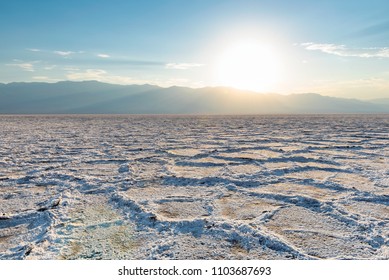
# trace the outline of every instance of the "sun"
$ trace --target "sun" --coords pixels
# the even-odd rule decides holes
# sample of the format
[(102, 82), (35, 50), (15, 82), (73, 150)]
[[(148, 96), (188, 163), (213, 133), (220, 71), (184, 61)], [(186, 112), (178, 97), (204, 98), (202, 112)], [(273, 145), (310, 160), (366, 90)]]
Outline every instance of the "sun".
[(216, 70), (216, 84), (222, 86), (227, 86), (235, 88), (260, 92), (269, 91), (273, 90), (276, 86), (280, 79), (281, 65), (279, 57), (276, 52), (275, 49), (270, 46), (256, 42), (241, 42), (225, 49), (221, 54), (217, 63)]

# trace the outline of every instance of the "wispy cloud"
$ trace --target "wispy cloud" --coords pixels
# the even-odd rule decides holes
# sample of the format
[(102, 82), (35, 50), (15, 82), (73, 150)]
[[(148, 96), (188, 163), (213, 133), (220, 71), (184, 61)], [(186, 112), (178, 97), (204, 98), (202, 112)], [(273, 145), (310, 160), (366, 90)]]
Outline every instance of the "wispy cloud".
[(6, 64), (6, 66), (9, 66), (18, 67), (23, 70), (26, 71), (33, 72), (35, 71), (34, 67), (34, 63), (37, 63), (35, 62), (24, 62), (20, 60), (15, 59), (14, 61), (15, 63)]
[(7, 66), (13, 66), (20, 67), (22, 70), (27, 71), (33, 72), (35, 71), (34, 68), (33, 64), (29, 63), (16, 63), (12, 64), (7, 64)]
[(73, 51), (54, 51), (53, 53), (57, 54), (61, 56), (68, 56), (72, 54), (73, 54), (77, 53)]
[(184, 70), (196, 67), (200, 67), (204, 65), (203, 64), (195, 63), (168, 63), (164, 66), (168, 69), (173, 69)]
[[(178, 63), (168, 63), (161, 61), (156, 61), (138, 60), (123, 56), (124, 57), (113, 57), (109, 54), (105, 53), (94, 53), (82, 51), (66, 50), (52, 50), (36, 49), (28, 48), (25, 50), (33, 52), (38, 52), (43, 55), (42, 58), (44, 60), (52, 59), (52, 55), (60, 56), (65, 59), (68, 58), (72, 58), (72, 63), (80, 65), (87, 65), (90, 67), (94, 67), (99, 68), (98, 64), (99, 65), (125, 65), (129, 67), (164, 67), (168, 64), (167, 68), (178, 69), (186, 69), (192, 67), (201, 66), (200, 64)], [(63, 63), (56, 60), (55, 63), (61, 64)]]
[(47, 80), (50, 78), (46, 76), (34, 76), (33, 79), (36, 80)]
[(35, 76), (31, 78), (38, 81), (47, 82), (57, 82), (61, 80), (57, 79), (51, 78), (47, 76)]
[(63, 70), (73, 72), (78, 71), (81, 69), (74, 67), (64, 67)]
[(98, 57), (103, 58), (109, 58), (110, 56), (111, 55), (100, 53), (102, 54), (97, 54)]
[(27, 48), (26, 50), (33, 52), (41, 52), (41, 50), (40, 49), (32, 48)]
[(145, 80), (135, 79), (131, 77), (116, 75), (111, 75), (106, 71), (102, 69), (87, 69), (87, 70), (80, 72), (71, 72), (66, 75), (67, 79), (75, 81), (77, 81), (94, 80), (107, 83), (120, 84), (144, 84), (150, 82)]
[(158, 85), (163, 87), (180, 86), (194, 87), (196, 88), (205, 86), (202, 81), (193, 81), (183, 78), (170, 78), (170, 79), (154, 77), (150, 79), (141, 78), (137, 78), (129, 76), (115, 75), (110, 74), (108, 71), (101, 69), (85, 69), (87, 70), (68, 71), (66, 78), (73, 81), (79, 81), (94, 80), (106, 83), (126, 85), (135, 84), (153, 84)]
[(302, 46), (307, 50), (314, 51), (320, 51), (324, 53), (345, 57), (349, 57), (372, 58), (389, 58), (389, 48), (386, 47), (382, 48), (377, 47), (373, 48), (349, 48), (344, 45), (329, 44), (323, 43), (318, 43), (309, 42), (300, 44)]
[(45, 70), (52, 70), (56, 68), (58, 66), (54, 65), (48, 65), (42, 68)]
[(103, 75), (107, 73), (105, 70), (99, 69), (87, 69), (86, 71), (82, 72), (69, 72), (71, 73), (67, 74), (67, 78), (71, 80), (99, 80)]
[(325, 44), (321, 44), (309, 42), (307, 43), (302, 43), (301, 46), (308, 50), (318, 50), (325, 53), (331, 54), (338, 55), (342, 56), (344, 53), (346, 49), (345, 45)]

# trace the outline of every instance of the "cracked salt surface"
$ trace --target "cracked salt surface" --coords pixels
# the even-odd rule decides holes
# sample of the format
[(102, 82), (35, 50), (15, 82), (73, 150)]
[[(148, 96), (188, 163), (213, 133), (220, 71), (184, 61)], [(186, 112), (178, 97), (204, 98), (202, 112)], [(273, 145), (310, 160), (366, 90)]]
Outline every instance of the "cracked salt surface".
[(389, 259), (389, 115), (269, 116), (101, 116), (75, 115), (71, 116), (0, 116), (0, 259)]

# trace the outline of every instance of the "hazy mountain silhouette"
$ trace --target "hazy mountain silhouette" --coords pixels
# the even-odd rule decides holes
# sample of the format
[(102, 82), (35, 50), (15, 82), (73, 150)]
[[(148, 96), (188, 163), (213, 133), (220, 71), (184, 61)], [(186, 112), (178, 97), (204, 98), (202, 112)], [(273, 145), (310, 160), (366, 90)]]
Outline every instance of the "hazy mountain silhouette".
[(163, 88), (151, 85), (122, 85), (108, 84), (95, 81), (74, 82), (65, 81), (54, 83), (18, 83), (0, 84), (0, 114), (51, 114), (58, 113), (65, 114), (69, 113), (80, 114), (86, 113), (103, 114), (109, 113), (118, 114), (130, 113), (135, 114), (271, 114), (282, 113), (286, 114), (293, 113), (389, 113), (389, 99), (377, 99), (370, 102), (357, 100), (322, 96), (314, 93), (283, 95), (275, 94), (263, 94), (223, 87), (210, 87), (195, 89), (175, 86), (168, 88)]
[(375, 99), (369, 100), (369, 102), (380, 105), (389, 106), (389, 98), (378, 98), (380, 99)]

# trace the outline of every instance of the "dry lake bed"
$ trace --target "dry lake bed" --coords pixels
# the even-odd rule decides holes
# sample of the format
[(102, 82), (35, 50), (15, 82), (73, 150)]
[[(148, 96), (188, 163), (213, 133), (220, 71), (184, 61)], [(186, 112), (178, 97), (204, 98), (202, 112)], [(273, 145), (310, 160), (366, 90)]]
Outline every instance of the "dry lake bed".
[(67, 116), (0, 116), (0, 259), (389, 259), (389, 115), (306, 115), (256, 116), (197, 116), (75, 115)]

